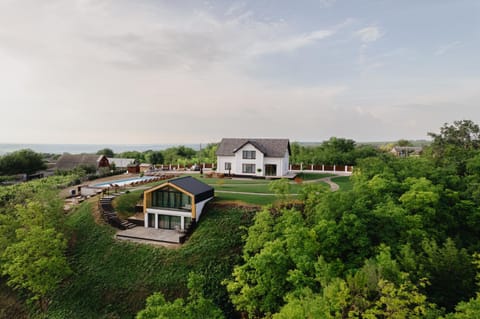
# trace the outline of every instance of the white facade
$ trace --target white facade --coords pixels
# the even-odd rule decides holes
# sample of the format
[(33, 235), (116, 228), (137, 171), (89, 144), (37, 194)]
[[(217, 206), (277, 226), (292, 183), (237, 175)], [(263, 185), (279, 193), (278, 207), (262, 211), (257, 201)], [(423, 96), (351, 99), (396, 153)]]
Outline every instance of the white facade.
[[(285, 157), (265, 157), (263, 152), (250, 143), (249, 142), (235, 152), (234, 156), (217, 156), (217, 172), (227, 174), (228, 174), (263, 177), (267, 176), (280, 177), (287, 175), (289, 167), (289, 154), (287, 149), (284, 156)], [(244, 151), (251, 152), (255, 152), (255, 158), (244, 158)], [(253, 153), (249, 153), (250, 156)]]

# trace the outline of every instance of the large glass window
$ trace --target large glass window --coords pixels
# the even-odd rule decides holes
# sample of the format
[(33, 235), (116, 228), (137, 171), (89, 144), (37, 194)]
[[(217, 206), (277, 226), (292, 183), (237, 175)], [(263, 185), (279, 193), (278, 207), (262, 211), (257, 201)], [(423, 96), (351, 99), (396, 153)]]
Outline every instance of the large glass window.
[(161, 207), (186, 210), (191, 210), (191, 197), (183, 193), (182, 193), (175, 189), (170, 187), (166, 187), (153, 192), (152, 195), (152, 207)]
[(242, 164), (242, 173), (246, 173), (251, 174), (255, 173), (255, 164)]
[(244, 150), (242, 153), (243, 156), (241, 157), (244, 159), (255, 159), (256, 157), (256, 151), (252, 151)]
[(180, 229), (181, 227), (181, 218), (182, 217), (178, 216), (159, 215), (158, 218), (158, 228), (165, 229)]

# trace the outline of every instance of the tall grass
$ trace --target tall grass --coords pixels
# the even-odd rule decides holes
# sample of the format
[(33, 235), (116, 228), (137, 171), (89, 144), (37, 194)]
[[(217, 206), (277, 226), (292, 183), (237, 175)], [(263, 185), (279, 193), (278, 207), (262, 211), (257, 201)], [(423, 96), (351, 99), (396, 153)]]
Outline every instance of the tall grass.
[(207, 277), (205, 292), (206, 296), (213, 299), (228, 315), (234, 311), (230, 303), (225, 289), (221, 284), (222, 280), (230, 276), (233, 267), (240, 259), (244, 230), (240, 226), (250, 226), (253, 213), (233, 208), (217, 208), (209, 209), (202, 215), (202, 219), (188, 242), (178, 249), (169, 249), (160, 247), (114, 240), (114, 229), (107, 225), (99, 225), (94, 222), (91, 212), (93, 204), (85, 203), (73, 214), (68, 219), (68, 224), (72, 231), (71, 250), (69, 259), (74, 273), (57, 293), (48, 313), (48, 318), (133, 318), (136, 312), (144, 307), (146, 297), (157, 291), (163, 292), (168, 299), (187, 296), (187, 274), (192, 271), (201, 273)]

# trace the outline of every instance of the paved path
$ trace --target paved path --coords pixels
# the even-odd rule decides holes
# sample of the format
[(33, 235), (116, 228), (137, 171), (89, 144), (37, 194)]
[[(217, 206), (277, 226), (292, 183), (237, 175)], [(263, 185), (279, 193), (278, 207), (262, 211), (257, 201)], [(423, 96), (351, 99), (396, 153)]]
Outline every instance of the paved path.
[[(332, 177), (326, 177), (318, 180), (316, 181), (321, 181), (327, 183), (330, 187), (331, 191), (338, 191), (340, 187), (338, 187), (340, 186), (331, 180)], [(335, 177), (334, 175), (333, 177)]]

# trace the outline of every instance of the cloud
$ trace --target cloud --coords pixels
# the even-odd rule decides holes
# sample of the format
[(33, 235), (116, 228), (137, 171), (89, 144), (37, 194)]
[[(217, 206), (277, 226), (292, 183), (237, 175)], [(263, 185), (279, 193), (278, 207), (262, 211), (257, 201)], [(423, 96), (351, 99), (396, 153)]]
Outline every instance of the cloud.
[(313, 44), (318, 41), (332, 36), (335, 32), (332, 30), (317, 30), (306, 34), (296, 35), (283, 39), (257, 43), (252, 46), (248, 51), (249, 55), (254, 56), (268, 54), (294, 51)]
[(461, 42), (457, 41), (456, 41), (443, 45), (437, 48), (437, 49), (434, 53), (435, 56), (441, 56), (445, 54), (449, 51), (461, 45)]
[(337, 1), (338, 0), (318, 0), (320, 5), (325, 8), (333, 6)]
[(374, 42), (381, 38), (383, 34), (378, 27), (373, 26), (369, 26), (361, 29), (355, 32), (355, 36), (356, 36), (364, 43), (369, 43)]

